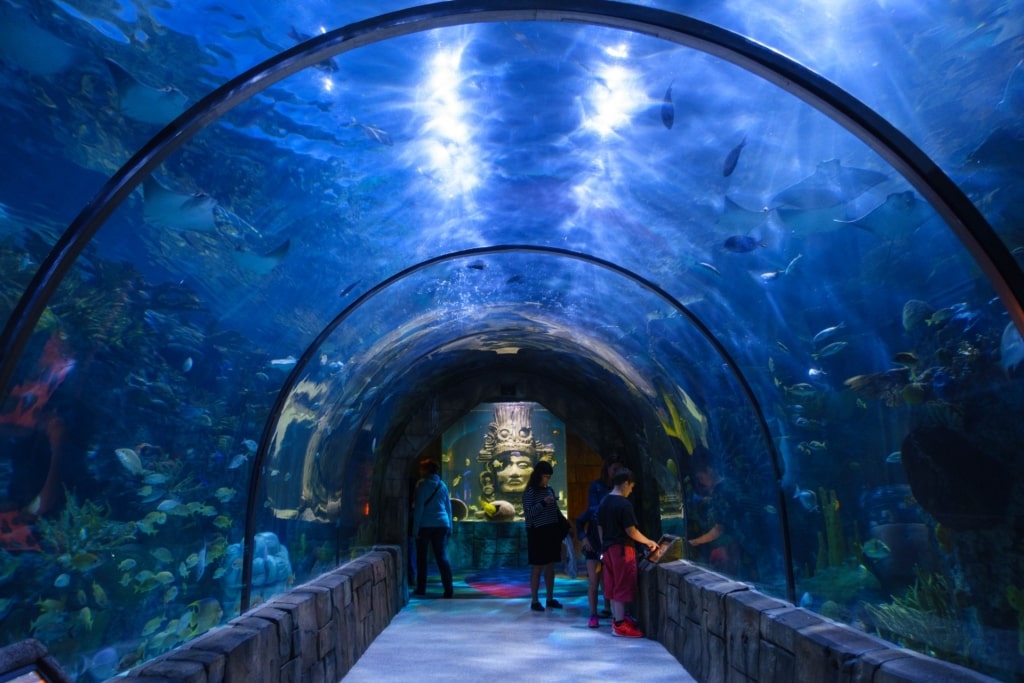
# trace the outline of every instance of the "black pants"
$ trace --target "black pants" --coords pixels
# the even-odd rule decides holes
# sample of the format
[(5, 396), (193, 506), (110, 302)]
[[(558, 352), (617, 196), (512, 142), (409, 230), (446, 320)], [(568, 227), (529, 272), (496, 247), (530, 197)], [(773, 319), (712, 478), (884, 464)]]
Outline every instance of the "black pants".
[(445, 595), (451, 595), (453, 591), (453, 579), (451, 567), (447, 554), (447, 540), (450, 532), (447, 527), (421, 527), (416, 542), (416, 592), (424, 593), (426, 588), (427, 566), (427, 551), (428, 543), (431, 548), (440, 573)]

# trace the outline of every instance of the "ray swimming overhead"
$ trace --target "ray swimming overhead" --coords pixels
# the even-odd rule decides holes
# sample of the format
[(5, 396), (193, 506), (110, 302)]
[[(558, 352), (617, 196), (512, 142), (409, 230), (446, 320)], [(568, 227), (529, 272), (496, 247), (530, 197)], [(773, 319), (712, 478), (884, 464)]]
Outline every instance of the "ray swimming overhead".
[(908, 237), (934, 213), (926, 202), (917, 198), (913, 191), (907, 191), (890, 194), (884, 203), (876, 207), (862, 217), (849, 221), (836, 220), (837, 223), (852, 225), (866, 230), (886, 239), (902, 239)]
[(144, 202), (143, 214), (145, 221), (157, 227), (178, 230), (188, 230), (204, 232), (213, 232), (216, 228), (216, 200), (203, 193), (188, 194), (172, 192), (150, 176), (143, 182)]
[(761, 226), (771, 214), (767, 209), (757, 210), (757, 211), (746, 209), (726, 195), (724, 199), (724, 206), (716, 225), (725, 232), (732, 233), (748, 233)]
[(793, 235), (804, 236), (834, 231), (842, 227), (841, 219), (845, 218), (845, 208), (840, 205), (817, 209), (781, 208), (776, 210), (779, 219)]
[(0, 57), (8, 67), (16, 65), (35, 75), (42, 76), (50, 76), (64, 71), (72, 65), (78, 55), (78, 49), (29, 21), (5, 16), (0, 21)]
[(120, 112), (127, 118), (142, 122), (164, 126), (185, 111), (188, 99), (182, 92), (173, 87), (155, 88), (142, 84), (131, 74), (116, 62), (110, 59), (105, 59), (113, 76), (117, 91)]
[(843, 204), (856, 198), (871, 188), (887, 179), (885, 174), (869, 170), (851, 167), (843, 167), (838, 159), (818, 163), (816, 170), (813, 174), (775, 195), (772, 202), (776, 206), (786, 206), (798, 209), (823, 209)]
[(267, 275), (283, 260), (290, 248), (290, 238), (277, 247), (263, 255), (238, 249), (232, 252), (232, 257), (238, 267), (249, 272), (259, 275)]

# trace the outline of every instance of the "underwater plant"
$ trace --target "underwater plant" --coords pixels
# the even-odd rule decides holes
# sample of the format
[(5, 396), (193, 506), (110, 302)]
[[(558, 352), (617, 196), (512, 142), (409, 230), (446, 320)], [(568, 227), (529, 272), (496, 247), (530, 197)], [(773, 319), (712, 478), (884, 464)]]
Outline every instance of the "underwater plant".
[(942, 574), (918, 571), (914, 585), (907, 589), (903, 597), (895, 597), (890, 603), (875, 605), (863, 603), (878, 634), (901, 645), (930, 655), (965, 664), (970, 661), (970, 639), (965, 629), (965, 622), (957, 612), (952, 591), (947, 580)]
[(65, 490), (66, 503), (58, 516), (52, 519), (44, 517), (39, 518), (37, 525), (43, 556), (53, 564), (57, 564), (66, 569), (82, 572), (89, 571), (103, 562), (103, 552), (136, 540), (135, 523), (110, 520), (111, 511), (109, 505), (103, 506), (88, 500), (80, 504), (72, 492)]

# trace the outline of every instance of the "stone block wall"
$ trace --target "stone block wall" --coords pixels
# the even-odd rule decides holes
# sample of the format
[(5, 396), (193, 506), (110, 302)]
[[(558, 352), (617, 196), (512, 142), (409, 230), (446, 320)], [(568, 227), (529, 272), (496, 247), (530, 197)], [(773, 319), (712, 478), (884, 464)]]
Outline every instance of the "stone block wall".
[(308, 683), (335, 682), (341, 679), (405, 604), (404, 563), (399, 546), (376, 546), (372, 551), (331, 572), (260, 605), (219, 627), (130, 671), (124, 676), (111, 679), (111, 683), (159, 683), (172, 681), (186, 683)]
[(696, 680), (706, 683), (780, 683), (812, 681), (819, 683), (995, 682), (990, 678), (974, 671), (910, 651), (786, 602), (761, 594), (747, 585), (706, 570), (683, 560), (665, 564), (644, 566), (640, 576), (639, 611), (644, 632), (664, 645)]

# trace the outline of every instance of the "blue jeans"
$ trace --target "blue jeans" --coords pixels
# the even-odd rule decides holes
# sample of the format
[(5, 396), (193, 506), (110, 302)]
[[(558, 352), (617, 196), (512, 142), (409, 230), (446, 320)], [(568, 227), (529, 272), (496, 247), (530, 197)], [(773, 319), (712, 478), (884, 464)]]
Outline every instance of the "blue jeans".
[(445, 595), (451, 595), (453, 591), (453, 579), (451, 567), (447, 554), (447, 541), (450, 531), (447, 527), (421, 527), (416, 542), (416, 592), (424, 594), (426, 587), (427, 565), (427, 551), (428, 543), (431, 548), (440, 573)]

